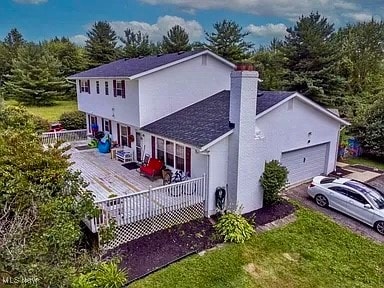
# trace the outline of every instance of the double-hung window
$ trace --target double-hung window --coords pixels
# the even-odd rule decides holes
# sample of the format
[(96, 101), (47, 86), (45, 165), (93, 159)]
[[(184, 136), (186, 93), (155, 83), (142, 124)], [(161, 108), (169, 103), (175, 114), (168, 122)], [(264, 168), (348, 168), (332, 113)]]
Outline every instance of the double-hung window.
[(89, 88), (90, 90), (89, 80), (80, 80), (80, 91), (83, 92), (89, 93), (90, 92)]
[(174, 143), (170, 141), (166, 141), (166, 165), (173, 167), (174, 167)]
[(99, 94), (100, 94), (100, 82), (98, 81), (96, 81), (96, 93)]
[(121, 145), (124, 146), (128, 146), (128, 127), (126, 126), (121, 125)]
[(105, 95), (109, 95), (109, 85), (108, 81), (105, 81)]
[(123, 90), (122, 81), (116, 81), (116, 96), (123, 96)]
[(157, 157), (158, 159), (164, 162), (165, 158), (164, 155), (165, 157), (164, 148), (164, 140), (160, 138), (157, 138), (157, 150), (156, 148)]
[(176, 150), (175, 161), (176, 163), (175, 168), (178, 170), (184, 171), (185, 169), (185, 147), (181, 145), (177, 144), (176, 145)]

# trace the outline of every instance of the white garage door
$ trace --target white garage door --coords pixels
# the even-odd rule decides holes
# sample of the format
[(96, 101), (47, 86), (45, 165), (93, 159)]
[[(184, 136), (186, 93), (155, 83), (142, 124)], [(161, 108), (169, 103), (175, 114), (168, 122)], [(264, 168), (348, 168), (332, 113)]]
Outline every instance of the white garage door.
[(294, 184), (301, 181), (306, 180), (318, 175), (322, 174), (326, 172), (326, 167), (328, 156), (328, 149), (329, 143), (308, 147), (301, 149), (286, 152), (282, 153), (281, 164), (288, 168), (289, 172), (288, 179), (290, 184)]

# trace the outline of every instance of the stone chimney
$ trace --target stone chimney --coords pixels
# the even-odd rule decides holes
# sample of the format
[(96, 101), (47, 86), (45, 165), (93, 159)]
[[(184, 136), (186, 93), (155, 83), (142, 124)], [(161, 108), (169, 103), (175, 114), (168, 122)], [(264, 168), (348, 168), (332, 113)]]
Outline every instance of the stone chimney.
[(249, 65), (238, 65), (236, 70), (231, 73), (230, 107), (229, 124), (234, 131), (229, 138), (228, 165), (228, 203), (230, 208), (234, 208), (238, 205), (243, 207), (243, 212), (245, 213), (261, 207), (262, 203), (262, 195), (257, 195), (259, 184), (256, 166), (258, 156), (256, 151), (255, 128), (255, 124), (258, 84), (259, 80), (259, 73), (253, 70), (253, 67)]

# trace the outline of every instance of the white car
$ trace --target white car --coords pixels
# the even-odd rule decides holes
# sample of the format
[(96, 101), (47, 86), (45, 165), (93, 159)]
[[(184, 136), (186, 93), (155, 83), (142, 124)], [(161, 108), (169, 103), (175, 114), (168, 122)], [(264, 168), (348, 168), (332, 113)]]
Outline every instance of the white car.
[(345, 178), (335, 178), (320, 176), (316, 176), (308, 188), (308, 193), (315, 201), (318, 206), (325, 207), (330, 207), (354, 218), (374, 228), (379, 234), (384, 235), (384, 193), (369, 185), (358, 181)]

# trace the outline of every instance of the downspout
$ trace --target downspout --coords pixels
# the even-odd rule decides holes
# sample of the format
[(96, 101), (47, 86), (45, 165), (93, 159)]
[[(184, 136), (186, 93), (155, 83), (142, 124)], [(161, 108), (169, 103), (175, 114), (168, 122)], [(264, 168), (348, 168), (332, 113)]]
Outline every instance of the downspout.
[(340, 145), (340, 141), (341, 131), (345, 129), (346, 127), (347, 126), (342, 126), (338, 131), (337, 145), (336, 147), (335, 160), (334, 164), (335, 162), (333, 169), (334, 167), (334, 171), (336, 171), (338, 157), (338, 153)]

